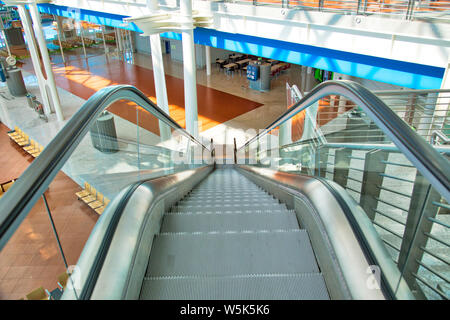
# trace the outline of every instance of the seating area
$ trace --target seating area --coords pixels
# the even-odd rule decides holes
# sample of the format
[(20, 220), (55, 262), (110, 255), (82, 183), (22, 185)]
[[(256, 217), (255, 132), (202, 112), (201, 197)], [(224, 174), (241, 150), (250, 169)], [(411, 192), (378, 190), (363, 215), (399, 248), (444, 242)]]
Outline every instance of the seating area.
[(9, 131), (8, 134), (11, 140), (12, 140), (25, 150), (26, 152), (35, 158), (40, 155), (44, 148), (44, 147), (32, 139), (28, 138), (30, 137), (15, 125), (14, 131)]
[[(26, 295), (26, 300), (59, 300), (60, 299), (69, 279), (69, 275), (66, 271), (57, 277), (57, 283), (58, 287), (52, 291), (51, 292), (43, 287), (40, 287), (32, 291)], [(23, 298), (19, 300), (25, 300), (24, 298)]]
[(109, 204), (110, 200), (92, 186), (89, 183), (85, 182), (83, 190), (76, 193), (77, 198), (87, 204), (91, 208), (98, 214), (101, 215), (108, 204)]
[(1, 183), (0, 184), (0, 199), (8, 189), (12, 186), (17, 179), (14, 179), (9, 181)]
[(274, 77), (278, 76), (281, 72), (290, 68), (291, 64), (275, 60), (257, 57), (257, 56), (239, 54), (235, 53), (229, 55), (228, 59), (224, 59), (216, 58), (216, 65), (225, 72), (232, 75), (235, 71), (239, 71), (242, 76), (243, 71), (245, 76), (246, 73), (247, 65), (252, 61), (260, 60), (263, 63), (271, 63), (271, 76)]
[(221, 59), (217, 58), (216, 60), (216, 64), (219, 68), (224, 69), (224, 71), (228, 74), (233, 74), (234, 71), (238, 71), (238, 69), (242, 75), (242, 71), (246, 69), (246, 67), (251, 60), (250, 56), (246, 55), (238, 54), (230, 54), (228, 58), (229, 59)]

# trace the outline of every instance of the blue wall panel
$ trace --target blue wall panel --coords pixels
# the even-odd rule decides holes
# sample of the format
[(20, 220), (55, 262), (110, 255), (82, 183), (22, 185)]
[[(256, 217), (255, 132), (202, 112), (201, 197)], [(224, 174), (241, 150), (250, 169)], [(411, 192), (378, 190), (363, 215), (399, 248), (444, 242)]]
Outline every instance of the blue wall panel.
[[(194, 39), (195, 43), (238, 52), (259, 56), (301, 65), (337, 72), (367, 79), (379, 81), (415, 89), (439, 89), (445, 69), (437, 67), (352, 53), (271, 39), (224, 32), (197, 27), (194, 31)], [(124, 26), (122, 19), (128, 16), (98, 12), (89, 10), (75, 10), (71, 8), (49, 4), (40, 4), (38, 7), (41, 12), (58, 15), (129, 30), (139, 32), (143, 32), (134, 23)], [(168, 32), (160, 35), (167, 38), (181, 40), (181, 34), (173, 32)]]
[(129, 16), (106, 13), (90, 10), (81, 9), (77, 9), (69, 7), (64, 6), (60, 6), (49, 4), (39, 4), (38, 8), (40, 12), (45, 13), (52, 14), (73, 19), (80, 20), (112, 27), (120, 28), (137, 32), (142, 33), (142, 31), (133, 23), (126, 25), (124, 24), (123, 19)]
[[(194, 38), (196, 43), (233, 51), (279, 60), (287, 62), (336, 72), (372, 80), (384, 82), (416, 89), (439, 89), (445, 69), (437, 67), (376, 57), (294, 43), (239, 34), (227, 33), (211, 29), (198, 28), (194, 29)], [(173, 39), (181, 39), (181, 35), (173, 32), (163, 33), (162, 36)]]

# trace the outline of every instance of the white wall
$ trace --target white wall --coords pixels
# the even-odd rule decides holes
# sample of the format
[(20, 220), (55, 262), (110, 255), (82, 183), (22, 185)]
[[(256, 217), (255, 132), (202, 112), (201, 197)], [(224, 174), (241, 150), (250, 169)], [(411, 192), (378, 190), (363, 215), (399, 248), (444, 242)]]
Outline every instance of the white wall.
[[(213, 25), (216, 30), (273, 39), (355, 53), (446, 68), (450, 55), (450, 24), (446, 23), (422, 21), (408, 21), (403, 19), (375, 16), (359, 16), (292, 9), (286, 9), (262, 6), (254, 6), (245, 4), (213, 2), (200, 0), (193, 0), (193, 5), (195, 9), (206, 15), (211, 13), (213, 18)], [(116, 2), (97, 0), (77, 0), (75, 6), (73, 0), (53, 0), (53, 4), (111, 13), (134, 16), (140, 16), (151, 13), (144, 0)], [(175, 0), (159, 1), (161, 10), (168, 10), (171, 14), (179, 2)]]
[[(170, 39), (170, 51), (171, 59), (177, 61), (183, 62), (182, 42), (183, 41)], [(195, 44), (195, 57), (198, 70), (199, 69), (204, 68), (206, 63), (205, 51), (205, 47), (202, 45)]]

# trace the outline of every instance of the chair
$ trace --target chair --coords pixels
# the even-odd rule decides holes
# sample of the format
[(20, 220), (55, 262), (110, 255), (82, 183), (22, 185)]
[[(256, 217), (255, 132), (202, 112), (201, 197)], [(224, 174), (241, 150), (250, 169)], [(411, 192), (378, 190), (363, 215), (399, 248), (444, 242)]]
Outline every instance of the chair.
[(91, 186), (90, 189), (90, 194), (88, 196), (84, 197), (81, 198), (81, 200), (87, 204), (96, 200), (96, 198), (97, 192), (95, 188)]
[(66, 272), (65, 272), (57, 276), (58, 281), (57, 283), (61, 290), (63, 291), (67, 285), (67, 282), (69, 278), (69, 274)]
[(17, 142), (18, 141), (23, 140), (24, 136), (24, 132), (21, 130), (19, 130), (17, 135), (11, 136), (10, 137), (13, 141)]
[(97, 214), (101, 215), (104, 211), (104, 210), (107, 206), (109, 204), (110, 200), (105, 197), (104, 200), (104, 205), (96, 209), (95, 210)]
[(2, 184), (2, 188), (1, 189), (5, 192), (14, 184), (15, 180), (11, 180), (11, 181), (4, 184)]
[(39, 288), (34, 290), (28, 294), (26, 296), (28, 300), (50, 300), (51, 295), (50, 294), (47, 290), (42, 287)]
[(12, 138), (13, 137), (18, 137), (20, 134), (21, 130), (16, 126), (15, 126), (13, 131), (8, 132), (8, 136)]
[(84, 185), (84, 190), (77, 192), (76, 194), (78, 198), (79, 199), (80, 199), (89, 195), (90, 193), (90, 187), (89, 183), (85, 182)]
[(36, 152), (32, 152), (31, 155), (34, 157), (36, 157), (40, 155), (44, 148), (43, 146), (40, 146)]
[(23, 149), (29, 153), (35, 149), (36, 148), (36, 144), (38, 144), (32, 139), (30, 139), (30, 144), (29, 146), (25, 146)]
[(24, 134), (23, 137), (23, 139), (17, 140), (16, 141), (17, 144), (22, 147), (30, 144), (29, 137), (27, 134)]
[(99, 192), (97, 192), (97, 200), (92, 202), (88, 203), (89, 207), (92, 207), (90, 208), (94, 209), (98, 208), (104, 205), (103, 201), (104, 195)]
[[(40, 147), (41, 147), (37, 142), (33, 141), (31, 144), (34, 146), (31, 148), (26, 147), (24, 148), (28, 153), (34, 157), (35, 157), (40, 154), (41, 150)], [(26, 149), (27, 148), (29, 149)]]

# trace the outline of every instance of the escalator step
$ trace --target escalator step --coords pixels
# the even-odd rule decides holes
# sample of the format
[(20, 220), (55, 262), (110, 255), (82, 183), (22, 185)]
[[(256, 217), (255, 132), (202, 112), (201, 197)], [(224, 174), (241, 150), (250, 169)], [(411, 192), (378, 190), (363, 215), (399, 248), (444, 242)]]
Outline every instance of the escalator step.
[(245, 232), (199, 233), (164, 233), (155, 236), (146, 276), (183, 276), (187, 275), (214, 276), (237, 275), (241, 274), (300, 273), (319, 272), (307, 233), (303, 230), (292, 230)]
[(282, 213), (229, 213), (207, 214), (195, 213), (191, 214), (187, 213), (181, 213), (176, 215), (172, 214), (165, 215), (162, 225), (161, 233), (176, 232), (193, 232), (216, 231), (270, 230), (287, 229), (293, 229), (298, 228), (298, 224), (294, 211), (286, 211)]
[(202, 212), (221, 211), (219, 210), (227, 211), (231, 211), (248, 210), (252, 209), (257, 210), (264, 210), (273, 209), (275, 210), (286, 209), (285, 204), (277, 203), (255, 203), (243, 203), (221, 204), (215, 204), (205, 203), (201, 205), (179, 205), (172, 207), (171, 211), (178, 212), (187, 212), (185, 211), (194, 212)]
[(280, 202), (278, 200), (270, 197), (266, 197), (244, 197), (222, 198), (217, 198), (203, 199), (191, 198), (180, 201), (177, 205), (179, 206), (188, 205), (205, 205), (205, 204), (209, 205), (224, 204), (233, 204), (237, 203), (242, 204), (250, 203), (255, 204), (276, 204)]
[[(187, 277), (171, 278), (159, 277), (145, 278), (141, 293), (141, 299), (159, 299), (196, 300), (206, 299), (221, 300), (277, 300), (281, 299), (286, 300), (320, 300), (329, 299), (328, 293), (322, 275), (315, 273), (307, 273), (303, 274), (281, 275), (278, 274), (270, 275), (251, 275), (224, 277)], [(220, 313), (224, 313), (223, 309)]]

